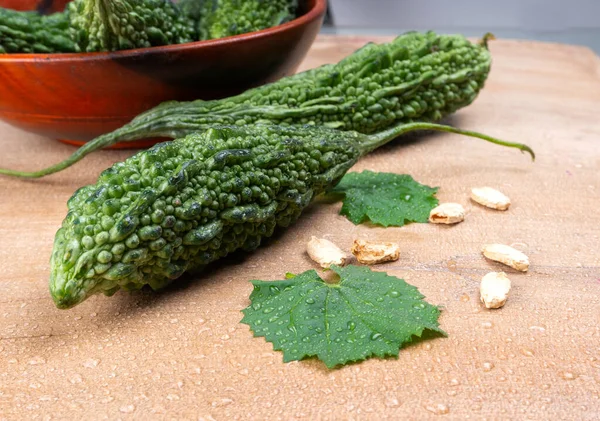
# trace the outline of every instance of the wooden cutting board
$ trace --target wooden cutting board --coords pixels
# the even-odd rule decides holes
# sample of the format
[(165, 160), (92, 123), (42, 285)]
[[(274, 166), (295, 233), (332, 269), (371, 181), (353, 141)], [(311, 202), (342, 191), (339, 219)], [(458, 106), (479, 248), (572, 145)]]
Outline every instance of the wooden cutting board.
[[(450, 124), (531, 145), (538, 154), (535, 164), (517, 151), (454, 135), (428, 134), (399, 141), (366, 157), (354, 168), (412, 174), (419, 182), (439, 187), (439, 200), (461, 202), (469, 212), (464, 223), (451, 227), (422, 224), (386, 229), (354, 225), (338, 214), (340, 203), (316, 202), (299, 222), (267, 247), (196, 278), (191, 278), (164, 292), (119, 293), (111, 298), (96, 296), (70, 311), (56, 310), (48, 294), (49, 259), (53, 237), (66, 212), (66, 201), (77, 187), (93, 182), (101, 170), (130, 155), (132, 151), (102, 151), (60, 174), (32, 182), (0, 177), (0, 420), (41, 419), (99, 419), (282, 420), (473, 419), (600, 420), (600, 110), (600, 60), (588, 49), (570, 46), (499, 40), (490, 44), (495, 63), (487, 85), (475, 103), (452, 117)], [(402, 253), (399, 261), (376, 267), (416, 285), (430, 302), (444, 307), (440, 325), (450, 336), (417, 343), (402, 350), (398, 359), (372, 360), (331, 371), (315, 359), (284, 364), (281, 354), (239, 322), (252, 288), (249, 279), (280, 280), (286, 271), (297, 273), (314, 267), (303, 248), (312, 235), (329, 238), (347, 249), (356, 237), (400, 242)], [(0, 124), (0, 167), (35, 169), (54, 163), (69, 155), (73, 148)], [(390, 38), (320, 36), (302, 68), (338, 61), (369, 40), (384, 41)], [(502, 310), (485, 310), (479, 302), (479, 281), (486, 272), (506, 270), (513, 283), (512, 295)], [(483, 259), (480, 248), (488, 242), (508, 243), (530, 255), (531, 269), (526, 275)], [(514, 203), (507, 213), (485, 209), (469, 201), (469, 188), (485, 185), (497, 188), (509, 195)]]

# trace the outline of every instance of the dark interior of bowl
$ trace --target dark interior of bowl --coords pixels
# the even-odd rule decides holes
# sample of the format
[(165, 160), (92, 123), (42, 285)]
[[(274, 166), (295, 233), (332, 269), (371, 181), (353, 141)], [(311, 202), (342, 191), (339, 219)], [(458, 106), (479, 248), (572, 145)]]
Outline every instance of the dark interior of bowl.
[[(36, 8), (37, 11), (42, 14), (47, 14), (51, 13), (56, 10), (60, 10), (64, 9), (64, 5), (65, 1), (60, 1), (60, 2), (52, 0), (40, 0), (37, 5)], [(59, 5), (58, 3), (60, 3), (60, 7)]]

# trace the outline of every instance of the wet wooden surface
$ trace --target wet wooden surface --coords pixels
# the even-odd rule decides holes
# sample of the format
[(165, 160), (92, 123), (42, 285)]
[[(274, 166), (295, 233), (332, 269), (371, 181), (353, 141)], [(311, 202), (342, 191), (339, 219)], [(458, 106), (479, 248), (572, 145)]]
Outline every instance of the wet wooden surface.
[[(93, 182), (101, 170), (133, 153), (129, 151), (104, 151), (57, 175), (31, 182), (0, 177), (0, 420), (39, 419), (188, 419), (192, 420), (269, 419), (379, 420), (384, 419), (546, 419), (597, 420), (600, 416), (600, 132), (600, 60), (591, 51), (579, 47), (499, 40), (491, 44), (494, 62), (488, 85), (474, 104), (453, 116), (451, 124), (530, 144), (539, 156), (534, 164), (518, 152), (454, 135), (425, 135), (385, 147), (362, 160), (355, 168), (411, 174), (421, 182), (439, 187), (439, 200), (460, 202), (468, 209), (467, 221), (453, 228), (422, 224), (386, 229), (355, 226), (338, 214), (340, 203), (315, 202), (303, 218), (266, 248), (199, 277), (192, 277), (162, 293), (140, 292), (92, 298), (68, 312), (55, 309), (48, 292), (49, 258), (53, 237), (66, 212), (66, 201), (77, 187)], [(297, 273), (314, 267), (303, 250), (312, 235), (327, 237), (347, 249), (356, 237), (400, 242), (401, 260), (377, 267), (416, 285), (431, 303), (444, 306), (440, 324), (450, 337), (420, 342), (401, 351), (399, 359), (371, 360), (332, 371), (316, 360), (283, 364), (281, 354), (239, 322), (251, 290), (250, 279), (280, 279), (286, 271)], [(0, 167), (33, 169), (57, 162), (71, 153), (73, 148), (0, 124)], [(504, 309), (486, 311), (479, 302), (478, 284), (485, 272), (506, 270), (513, 283), (512, 294)], [(302, 68), (337, 61), (374, 37), (320, 37)], [(530, 256), (531, 270), (524, 275), (483, 259), (479, 249), (488, 242), (511, 244)], [(484, 209), (468, 201), (471, 186), (493, 185), (511, 197), (513, 204), (507, 213)]]

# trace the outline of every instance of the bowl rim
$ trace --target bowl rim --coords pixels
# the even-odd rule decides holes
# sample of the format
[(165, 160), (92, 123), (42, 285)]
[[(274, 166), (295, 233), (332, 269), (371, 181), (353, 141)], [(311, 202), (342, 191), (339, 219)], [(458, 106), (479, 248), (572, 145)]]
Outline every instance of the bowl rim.
[(314, 0), (314, 6), (305, 14), (289, 22), (274, 27), (248, 33), (212, 40), (194, 41), (186, 43), (124, 50), (109, 52), (58, 53), (52, 53), (48, 54), (40, 53), (32, 53), (0, 54), (0, 62), (33, 61), (79, 61), (83, 62), (101, 59), (109, 59), (124, 58), (154, 53), (177, 52), (196, 49), (202, 47), (210, 48), (211, 47), (223, 46), (245, 40), (265, 38), (275, 34), (283, 32), (294, 27), (299, 27), (324, 16), (327, 6), (327, 0)]

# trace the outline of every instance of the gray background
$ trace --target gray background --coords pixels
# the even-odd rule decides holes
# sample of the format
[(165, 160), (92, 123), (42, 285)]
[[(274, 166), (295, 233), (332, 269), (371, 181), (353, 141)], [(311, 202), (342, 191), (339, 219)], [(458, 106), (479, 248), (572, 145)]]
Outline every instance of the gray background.
[(408, 30), (433, 30), (444, 33), (452, 33), (456, 32), (475, 37), (490, 31), (501, 38), (515, 38), (585, 45), (600, 54), (600, 0), (405, 0), (329, 0), (330, 19), (322, 32), (329, 33), (352, 34), (398, 34)]

